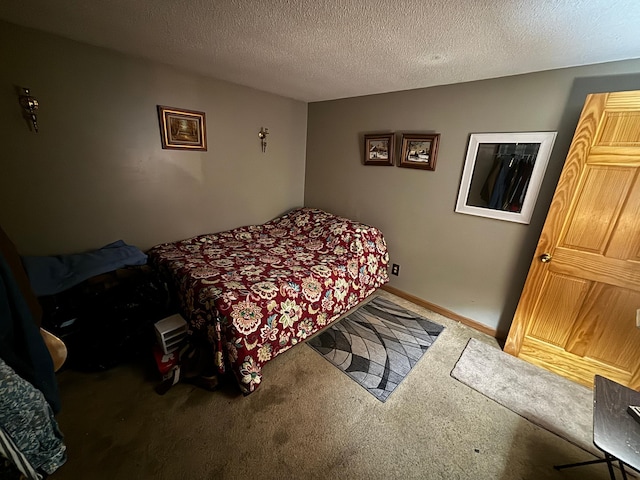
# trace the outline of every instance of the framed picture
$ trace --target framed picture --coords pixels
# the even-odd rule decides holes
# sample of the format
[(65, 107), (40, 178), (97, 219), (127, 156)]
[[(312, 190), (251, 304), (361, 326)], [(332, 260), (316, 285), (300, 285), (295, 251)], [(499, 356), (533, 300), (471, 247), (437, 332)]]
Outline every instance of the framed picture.
[(364, 165), (382, 165), (389, 166), (393, 165), (393, 159), (395, 147), (395, 143), (394, 141), (395, 135), (392, 133), (385, 133), (381, 134), (368, 134), (364, 135)]
[(435, 170), (437, 153), (440, 134), (403, 134), (402, 139), (402, 151), (400, 161), (398, 166), (403, 167), (430, 170)]
[(171, 149), (207, 151), (205, 113), (203, 112), (181, 109), (158, 105), (158, 111), (163, 149)]
[(520, 133), (505, 133), (471, 134), (455, 210), (460, 213), (526, 224), (530, 223), (531, 218), (555, 140), (557, 132), (524, 132)]

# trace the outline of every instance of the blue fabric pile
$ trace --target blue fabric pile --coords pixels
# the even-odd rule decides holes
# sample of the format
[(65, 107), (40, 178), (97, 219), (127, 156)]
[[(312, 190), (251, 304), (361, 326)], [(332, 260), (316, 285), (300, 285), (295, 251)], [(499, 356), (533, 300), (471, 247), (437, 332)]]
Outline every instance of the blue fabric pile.
[(23, 256), (22, 261), (32, 287), (36, 296), (54, 295), (70, 288), (94, 276), (109, 272), (127, 266), (137, 266), (146, 264), (147, 256), (135, 246), (127, 245), (124, 241), (119, 240), (94, 251), (78, 254), (51, 256)]

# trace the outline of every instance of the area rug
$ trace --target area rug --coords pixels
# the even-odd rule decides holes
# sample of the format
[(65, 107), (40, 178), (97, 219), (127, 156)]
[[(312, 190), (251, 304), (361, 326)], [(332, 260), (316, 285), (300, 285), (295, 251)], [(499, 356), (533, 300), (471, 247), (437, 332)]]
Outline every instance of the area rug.
[(309, 341), (309, 345), (381, 401), (385, 402), (390, 395), (442, 332), (444, 327), (414, 313), (408, 311), (381, 297), (377, 297), (372, 300)]
[(593, 444), (593, 394), (592, 390), (539, 367), (505, 353), (498, 348), (471, 338), (451, 373), (454, 378), (539, 426), (550, 431), (596, 456), (603, 456)]

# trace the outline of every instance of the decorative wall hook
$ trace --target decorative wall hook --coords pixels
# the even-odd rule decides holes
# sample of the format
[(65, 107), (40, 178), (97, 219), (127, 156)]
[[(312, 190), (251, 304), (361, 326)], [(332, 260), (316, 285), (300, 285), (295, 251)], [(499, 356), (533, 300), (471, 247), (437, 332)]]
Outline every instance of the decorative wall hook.
[(261, 144), (262, 152), (265, 153), (267, 144), (266, 137), (269, 133), (267, 128), (261, 127), (260, 131), (257, 136), (261, 139)]
[(38, 129), (37, 118), (36, 113), (39, 107), (39, 103), (35, 98), (31, 96), (29, 88), (23, 88), (23, 94), (19, 96), (19, 101), (21, 105), (25, 111), (25, 115), (31, 122), (33, 126), (35, 133), (38, 133)]

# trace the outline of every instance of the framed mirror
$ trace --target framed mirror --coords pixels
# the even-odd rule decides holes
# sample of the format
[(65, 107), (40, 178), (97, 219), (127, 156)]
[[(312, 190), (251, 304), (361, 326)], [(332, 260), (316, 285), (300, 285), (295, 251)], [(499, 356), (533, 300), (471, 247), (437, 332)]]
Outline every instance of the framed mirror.
[(505, 133), (471, 134), (455, 211), (461, 213), (527, 224), (529, 224), (557, 133), (558, 132), (524, 132), (522, 133)]

